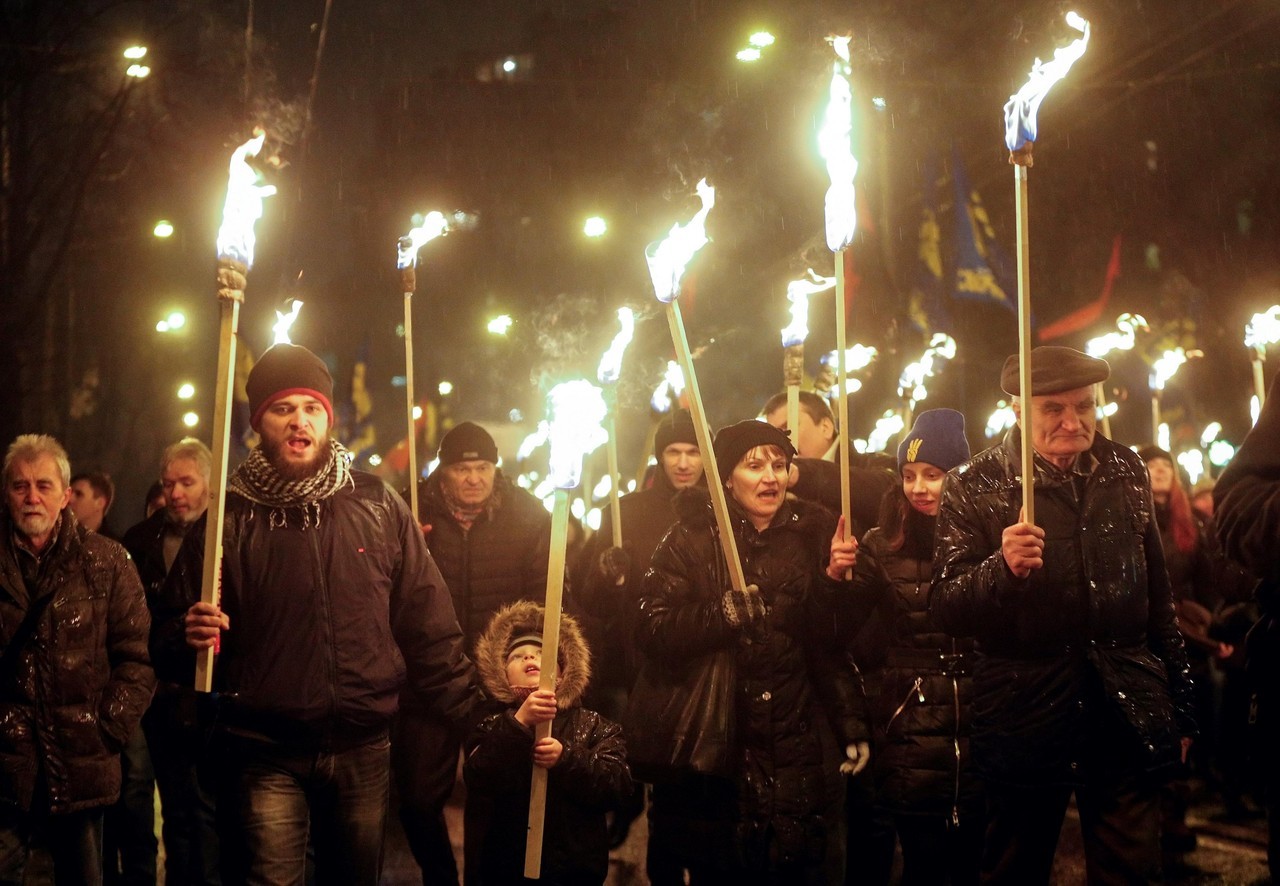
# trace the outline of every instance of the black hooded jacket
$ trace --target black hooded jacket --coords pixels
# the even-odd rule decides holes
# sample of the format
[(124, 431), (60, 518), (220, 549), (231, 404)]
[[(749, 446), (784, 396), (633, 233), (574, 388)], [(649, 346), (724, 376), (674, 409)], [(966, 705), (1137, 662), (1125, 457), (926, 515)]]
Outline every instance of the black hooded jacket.
[(1151, 771), (1175, 765), (1180, 756), (1179, 737), (1194, 735), (1193, 699), (1186, 654), (1175, 624), (1171, 593), (1145, 464), (1133, 453), (1098, 434), (1087, 454), (1092, 471), (1059, 472), (1036, 456), (1035, 520), (1045, 531), (1044, 566), (1021, 580), (1008, 569), (1001, 551), (1003, 529), (1018, 522), (1021, 500), (1019, 435), (1015, 428), (998, 444), (947, 474), (938, 519), (930, 609), (939, 626), (954, 636), (975, 637), (973, 759), (982, 775), (1011, 784), (1079, 783), (1116, 773)]

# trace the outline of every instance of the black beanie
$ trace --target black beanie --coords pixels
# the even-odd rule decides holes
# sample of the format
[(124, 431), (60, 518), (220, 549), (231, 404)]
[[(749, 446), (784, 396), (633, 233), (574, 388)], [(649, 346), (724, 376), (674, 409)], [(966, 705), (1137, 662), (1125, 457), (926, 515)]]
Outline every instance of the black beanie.
[(922, 462), (936, 466), (945, 472), (968, 460), (971, 454), (964, 432), (964, 416), (959, 412), (951, 409), (939, 408), (922, 412), (917, 416), (911, 429), (899, 446), (897, 452), (898, 468), (900, 472), (904, 464)]
[(735, 467), (744, 454), (757, 446), (776, 445), (784, 454), (789, 467), (796, 451), (786, 432), (757, 419), (748, 419), (717, 430), (713, 445), (719, 477), (722, 483), (727, 482)]
[(262, 416), (273, 402), (288, 396), (299, 394), (311, 395), (324, 404), (331, 427), (334, 419), (332, 405), (333, 380), (325, 363), (307, 348), (292, 344), (276, 344), (265, 352), (254, 365), (248, 376), (246, 387), (251, 417), (250, 424), (255, 431), (259, 430)]
[(475, 423), (467, 421), (455, 426), (444, 435), (439, 446), (438, 456), (440, 465), (444, 466), (467, 460), (480, 460), (496, 464), (498, 460), (497, 448), (494, 440), (488, 432)]
[(654, 456), (661, 464), (662, 454), (669, 445), (676, 443), (684, 443), (696, 446), (699, 445), (690, 413), (684, 409), (674, 409), (659, 424), (655, 433), (654, 448)]

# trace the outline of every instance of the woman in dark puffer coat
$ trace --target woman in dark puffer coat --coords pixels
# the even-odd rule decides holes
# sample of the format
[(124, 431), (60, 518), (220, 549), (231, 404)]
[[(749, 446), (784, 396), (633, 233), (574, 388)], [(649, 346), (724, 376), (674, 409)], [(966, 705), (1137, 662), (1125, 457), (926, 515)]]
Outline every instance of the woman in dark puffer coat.
[[(719, 737), (724, 751), (713, 771), (682, 771), (673, 782), (654, 785), (653, 812), (684, 837), (683, 846), (673, 846), (694, 883), (820, 883), (830, 882), (826, 856), (841, 788), (832, 731), (854, 767), (865, 766), (867, 733), (851, 668), (836, 651), (827, 613), (838, 583), (823, 571), (839, 576), (853, 559), (854, 543), (836, 541), (836, 518), (819, 506), (784, 499), (792, 448), (786, 434), (755, 420), (720, 429), (714, 447), (721, 482), (727, 487), (729, 512), (748, 589), (731, 590), (708, 494), (700, 489), (684, 490), (676, 500), (680, 519), (655, 550), (640, 606), (636, 643), (650, 665), (678, 670), (729, 651), (728, 735)], [(632, 705), (643, 702), (643, 681), (633, 690)]]
[(853, 638), (869, 611), (879, 608), (890, 628), (889, 648), (879, 708), (872, 712), (877, 799), (893, 814), (903, 857), (902, 884), (978, 883), (983, 835), (983, 801), (977, 779), (968, 766), (972, 640), (953, 638), (940, 631), (928, 614), (928, 597), (932, 574), (934, 530), (945, 472), (969, 459), (962, 414), (946, 408), (922, 412), (898, 449), (900, 488), (889, 490), (882, 503), (879, 525), (865, 535), (857, 555), (853, 592), (837, 611), (841, 636)]

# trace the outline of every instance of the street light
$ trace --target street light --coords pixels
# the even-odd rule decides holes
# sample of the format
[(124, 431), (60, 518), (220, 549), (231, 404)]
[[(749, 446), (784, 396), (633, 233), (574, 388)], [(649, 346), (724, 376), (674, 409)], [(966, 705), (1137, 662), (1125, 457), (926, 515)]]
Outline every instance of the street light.
[(186, 319), (184, 314), (179, 311), (173, 311), (164, 319), (158, 322), (155, 327), (157, 332), (165, 333), (179, 330), (185, 326)]
[(195, 393), (195, 388), (193, 384), (189, 383), (184, 383), (177, 389), (177, 397), (182, 400), (189, 400), (193, 398)]
[(589, 238), (598, 238), (603, 236), (607, 231), (607, 224), (604, 218), (599, 216), (591, 216), (584, 221), (583, 234)]
[(133, 78), (140, 79), (146, 78), (152, 70), (149, 66), (139, 63), (147, 54), (147, 46), (135, 45), (126, 48), (122, 54), (125, 59), (132, 62), (126, 70), (126, 75)]
[(504, 336), (508, 334), (514, 322), (512, 318), (506, 314), (502, 314), (490, 320), (487, 325), (487, 329), (491, 334)]
[(446, 380), (440, 382), (438, 385), (438, 391), (441, 396), (447, 396), (453, 392), (454, 388), (453, 384)]
[(182, 421), (185, 426), (189, 428), (194, 428), (199, 422), (199, 417), (197, 413), (189, 411), (182, 416)]
[(160, 219), (155, 225), (153, 229), (153, 235), (158, 238), (163, 239), (169, 238), (175, 231), (174, 225), (168, 219)]

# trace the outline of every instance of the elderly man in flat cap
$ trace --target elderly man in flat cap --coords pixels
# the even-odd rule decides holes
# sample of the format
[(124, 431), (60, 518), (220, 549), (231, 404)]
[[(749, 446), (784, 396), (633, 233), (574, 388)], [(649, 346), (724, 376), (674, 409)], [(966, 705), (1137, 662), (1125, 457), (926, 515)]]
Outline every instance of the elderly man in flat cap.
[(983, 863), (984, 883), (1048, 883), (1065, 809), (1073, 792), (1080, 812), (1089, 882), (1145, 883), (1159, 875), (1159, 789), (1185, 754), (1193, 729), (1191, 688), (1185, 653), (1175, 623), (1170, 590), (1146, 467), (1134, 453), (1097, 434), (1094, 386), (1110, 375), (1107, 363), (1069, 348), (1043, 347), (1033, 350), (1030, 398), (1021, 395), (1016, 357), (1007, 360), (1000, 381), (1020, 421), (1029, 421), (1034, 455), (1035, 526), (1023, 521), (1020, 434), (1012, 429), (1001, 442), (948, 473), (938, 517), (930, 611), (949, 634), (976, 637), (971, 755), (988, 788), (988, 816)]

